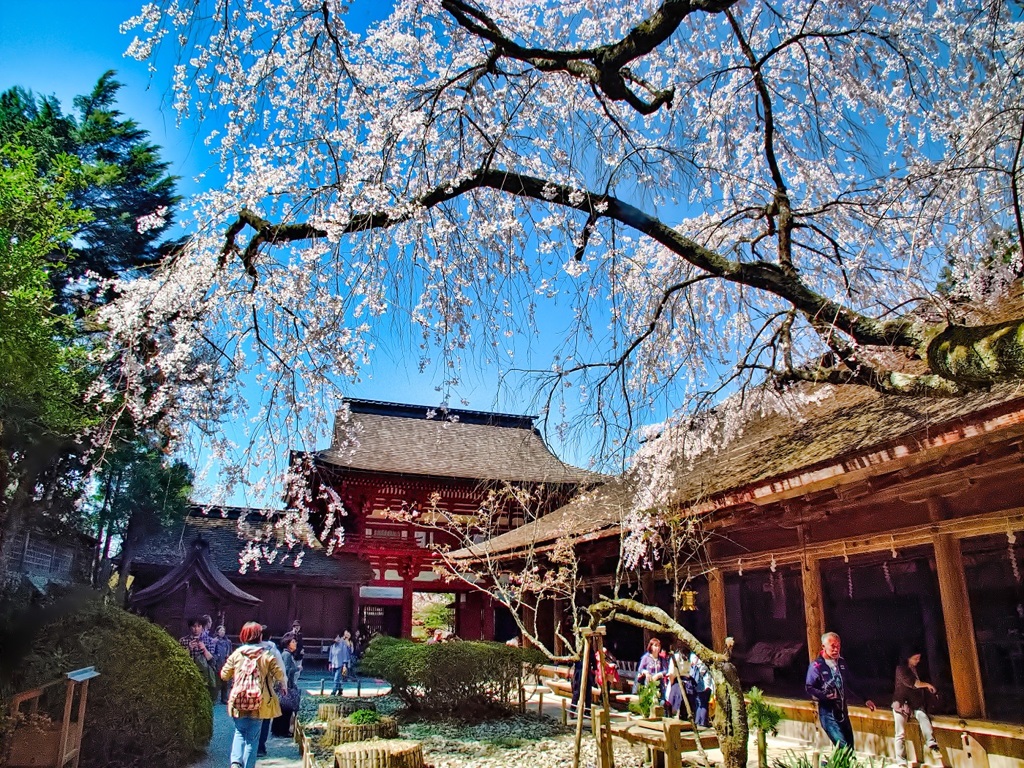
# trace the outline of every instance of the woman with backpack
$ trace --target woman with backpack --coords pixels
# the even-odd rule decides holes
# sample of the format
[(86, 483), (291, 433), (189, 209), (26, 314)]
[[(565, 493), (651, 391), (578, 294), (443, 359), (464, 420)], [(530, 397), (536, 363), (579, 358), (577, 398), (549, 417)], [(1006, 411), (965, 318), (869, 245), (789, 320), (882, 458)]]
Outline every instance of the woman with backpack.
[(275, 690), (275, 684), (280, 685), (283, 693), (287, 695), (287, 685), (284, 669), (274, 656), (261, 645), (263, 629), (259, 623), (249, 622), (244, 625), (240, 633), (240, 645), (228, 658), (221, 671), (221, 678), (226, 681), (233, 681), (228, 701), (228, 710), (234, 721), (235, 730), (231, 749), (230, 768), (254, 768), (257, 758), (257, 747), (262, 721), (280, 716), (282, 712), (281, 705)]

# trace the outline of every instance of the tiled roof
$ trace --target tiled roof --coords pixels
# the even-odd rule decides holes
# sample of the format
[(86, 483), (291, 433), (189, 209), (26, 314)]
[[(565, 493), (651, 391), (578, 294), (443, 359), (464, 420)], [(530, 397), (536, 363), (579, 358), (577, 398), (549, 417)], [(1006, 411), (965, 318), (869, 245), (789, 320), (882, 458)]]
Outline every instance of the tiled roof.
[(317, 455), (326, 464), (363, 471), (454, 478), (574, 484), (599, 482), (604, 476), (565, 464), (551, 453), (534, 427), (532, 417), (453, 410), (427, 417), (434, 410), (427, 407), (348, 400), (336, 420), (333, 446)]
[(370, 580), (372, 574), (369, 565), (350, 553), (336, 553), (329, 557), (323, 547), (305, 548), (300, 567), (295, 567), (293, 556), (281, 557), (288, 552), (283, 548), (273, 563), (261, 562), (258, 573), (251, 566), (244, 577), (239, 574), (239, 556), (243, 543), (238, 531), (237, 509), (229, 517), (223, 517), (215, 510), (208, 515), (195, 510), (179, 527), (148, 538), (139, 548), (134, 558), (134, 564), (176, 567), (183, 563), (195, 538), (200, 537), (208, 542), (211, 564), (234, 581), (248, 577), (306, 578), (323, 577), (346, 583), (358, 583)]
[[(956, 432), (958, 424), (969, 424), (1000, 408), (1024, 408), (1024, 387), (1005, 385), (961, 398), (921, 398), (884, 396), (862, 387), (848, 386), (818, 390), (827, 396), (792, 412), (777, 412), (747, 421), (740, 435), (727, 444), (712, 448), (676, 468), (676, 497), (680, 506), (686, 507), (742, 489), (793, 476), (811, 469), (841, 462), (851, 468), (858, 467), (858, 458), (887, 445), (901, 444), (901, 451), (916, 452), (930, 436), (946, 430)], [(466, 555), (511, 551), (552, 540), (567, 532), (592, 536), (617, 527), (630, 504), (628, 480), (620, 479), (586, 493), (546, 517), (457, 554)], [(834, 483), (841, 483), (843, 473), (836, 473)], [(883, 462), (876, 471), (885, 471)]]
[(142, 606), (163, 600), (191, 579), (196, 578), (205, 586), (208, 591), (223, 600), (249, 606), (259, 604), (261, 600), (239, 588), (229, 580), (227, 576), (213, 565), (210, 559), (208, 542), (198, 538), (193, 540), (190, 550), (181, 564), (172, 569), (156, 582), (145, 588), (132, 594), (131, 601), (134, 606)]

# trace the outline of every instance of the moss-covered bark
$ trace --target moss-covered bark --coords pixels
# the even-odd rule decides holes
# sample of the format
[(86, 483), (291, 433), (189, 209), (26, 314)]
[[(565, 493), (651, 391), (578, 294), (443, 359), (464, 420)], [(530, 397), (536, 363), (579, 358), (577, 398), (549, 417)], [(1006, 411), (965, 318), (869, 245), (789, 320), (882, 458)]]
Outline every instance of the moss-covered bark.
[(934, 373), (967, 389), (981, 387), (1002, 381), (1024, 379), (1024, 319), (1016, 319), (991, 325), (972, 326), (949, 325), (933, 338), (927, 349), (927, 357), (930, 367)]

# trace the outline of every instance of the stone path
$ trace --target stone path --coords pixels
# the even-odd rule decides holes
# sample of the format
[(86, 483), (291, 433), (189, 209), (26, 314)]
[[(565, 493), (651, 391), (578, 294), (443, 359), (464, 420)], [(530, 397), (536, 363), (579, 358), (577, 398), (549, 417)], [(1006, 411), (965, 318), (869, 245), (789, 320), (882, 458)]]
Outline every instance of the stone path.
[[(233, 722), (225, 705), (217, 704), (214, 708), (214, 721), (213, 736), (205, 756), (192, 764), (191, 768), (229, 768), (230, 749), (234, 731)], [(257, 762), (258, 768), (301, 768), (302, 762), (297, 746), (292, 738), (275, 737), (271, 734), (267, 744), (267, 755), (259, 758)], [(319, 695), (322, 685), (329, 694), (332, 684), (331, 677), (321, 670), (304, 671), (299, 680), (305, 695)], [(350, 682), (345, 685), (344, 695), (356, 697), (358, 691), (363, 696), (384, 695), (390, 688), (383, 682), (364, 678), (357, 682)]]

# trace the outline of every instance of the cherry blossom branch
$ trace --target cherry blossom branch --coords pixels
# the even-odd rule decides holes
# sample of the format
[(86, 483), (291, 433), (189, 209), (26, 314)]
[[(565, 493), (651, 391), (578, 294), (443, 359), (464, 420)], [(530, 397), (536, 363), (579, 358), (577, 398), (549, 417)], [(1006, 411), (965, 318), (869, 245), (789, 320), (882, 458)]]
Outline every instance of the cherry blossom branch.
[[(671, 107), (675, 92), (673, 88), (659, 89), (628, 69), (628, 64), (652, 51), (664, 42), (692, 12), (718, 13), (734, 5), (737, 0), (665, 0), (653, 14), (632, 29), (619, 41), (594, 48), (559, 50), (524, 47), (508, 37), (494, 20), (480, 9), (462, 0), (442, 0), (441, 6), (465, 29), (474, 35), (493, 44), (500, 55), (526, 63), (543, 72), (564, 72), (576, 78), (588, 81), (613, 101), (624, 101), (642, 115), (652, 114), (663, 106)], [(637, 86), (651, 96), (646, 101), (631, 86)]]

